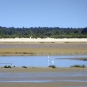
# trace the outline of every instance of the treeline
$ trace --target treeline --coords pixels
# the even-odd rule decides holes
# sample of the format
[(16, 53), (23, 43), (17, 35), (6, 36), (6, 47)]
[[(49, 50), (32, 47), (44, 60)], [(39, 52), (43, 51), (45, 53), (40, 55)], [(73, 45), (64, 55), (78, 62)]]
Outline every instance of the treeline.
[(20, 28), (8, 27), (10, 28), (0, 26), (0, 38), (17, 38), (15, 37), (22, 38), (31, 38), (29, 37), (34, 38), (48, 38), (46, 37), (55, 38), (87, 38), (87, 27), (85, 28), (66, 28), (52, 27), (32, 27), (28, 28), (22, 27), (24, 28)]

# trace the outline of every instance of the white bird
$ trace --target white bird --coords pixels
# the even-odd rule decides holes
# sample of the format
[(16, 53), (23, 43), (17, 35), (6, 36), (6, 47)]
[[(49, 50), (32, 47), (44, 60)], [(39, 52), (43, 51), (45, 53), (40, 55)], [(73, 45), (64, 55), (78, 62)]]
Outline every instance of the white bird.
[(48, 67), (49, 65), (49, 55), (48, 57)]
[(54, 59), (52, 62), (52, 65), (54, 65)]

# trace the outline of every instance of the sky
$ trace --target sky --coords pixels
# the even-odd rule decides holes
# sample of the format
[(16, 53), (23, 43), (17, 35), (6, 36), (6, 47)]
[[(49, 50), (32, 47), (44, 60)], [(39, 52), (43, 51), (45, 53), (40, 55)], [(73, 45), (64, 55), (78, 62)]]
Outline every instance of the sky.
[(32, 27), (61, 27), (68, 28), (66, 27), (78, 28), (82, 28), (87, 27), (87, 0), (0, 0), (0, 26), (7, 27), (23, 27), (27, 28)]

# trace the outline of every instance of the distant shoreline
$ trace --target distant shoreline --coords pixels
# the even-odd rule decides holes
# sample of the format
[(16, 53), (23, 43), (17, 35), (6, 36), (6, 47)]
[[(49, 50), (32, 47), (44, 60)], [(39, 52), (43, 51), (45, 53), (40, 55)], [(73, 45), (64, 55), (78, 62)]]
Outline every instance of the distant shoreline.
[(0, 42), (41, 42), (41, 43), (45, 42), (49, 42), (53, 43), (51, 42), (56, 43), (67, 42), (65, 43), (72, 42), (87, 42), (87, 38), (60, 38), (62, 39), (58, 38), (59, 39), (53, 38), (36, 38), (38, 39), (34, 38), (2, 38), (1, 37)]

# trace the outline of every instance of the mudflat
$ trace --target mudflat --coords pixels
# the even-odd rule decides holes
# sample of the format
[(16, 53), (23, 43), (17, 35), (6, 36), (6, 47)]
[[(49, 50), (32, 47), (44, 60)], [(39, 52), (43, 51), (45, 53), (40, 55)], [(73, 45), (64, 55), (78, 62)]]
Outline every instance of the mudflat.
[[(56, 69), (50, 68), (25, 68), (27, 69), (23, 68), (12, 68), (10, 69), (0, 68), (0, 87), (86, 87), (87, 85), (87, 68), (54, 68)], [(21, 82), (22, 81), (24, 82)]]
[(0, 55), (63, 55), (64, 54), (65, 55), (70, 54), (74, 55), (72, 54), (87, 54), (87, 42), (72, 42), (58, 43), (51, 42), (43, 43), (44, 42), (38, 43), (32, 43), (34, 42), (30, 43), (25, 42), (27, 43), (14, 42), (16, 43), (0, 43)]
[[(53, 68), (43, 68), (30, 67), (26, 68), (0, 68), (0, 87), (86, 87), (87, 85), (87, 68)], [(87, 54), (87, 42), (81, 42), (83, 43), (78, 42), (72, 43), (73, 42), (67, 43), (35, 43), (21, 43), (15, 42), (17, 43), (0, 43), (0, 55), (61, 55), (65, 54), (63, 55), (73, 54), (71, 55), (78, 54)]]

